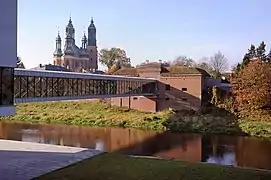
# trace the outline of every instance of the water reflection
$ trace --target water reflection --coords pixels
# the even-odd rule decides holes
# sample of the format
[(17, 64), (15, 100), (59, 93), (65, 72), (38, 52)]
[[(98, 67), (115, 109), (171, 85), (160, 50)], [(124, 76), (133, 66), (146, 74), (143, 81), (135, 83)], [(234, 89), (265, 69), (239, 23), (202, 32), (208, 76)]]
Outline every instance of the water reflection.
[(108, 128), (87, 127), (75, 126), (51, 125), (25, 124), (0, 122), (0, 138), (5, 139), (32, 142), (60, 145), (90, 148), (105, 151), (112, 151), (127, 154), (153, 156), (179, 159), (189, 161), (199, 162), (199, 161), (219, 164), (234, 165), (267, 169), (271, 169), (271, 141), (264, 141), (256, 138), (240, 137), (218, 136), (203, 136), (192, 134), (180, 134), (167, 132), (161, 133), (150, 131), (145, 131), (134, 129)]

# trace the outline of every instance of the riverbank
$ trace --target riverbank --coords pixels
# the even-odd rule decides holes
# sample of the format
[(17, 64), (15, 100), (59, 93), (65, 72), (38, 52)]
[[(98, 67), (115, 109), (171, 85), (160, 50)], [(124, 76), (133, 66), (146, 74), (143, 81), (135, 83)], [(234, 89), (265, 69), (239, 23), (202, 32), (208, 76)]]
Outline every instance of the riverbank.
[(36, 179), (40, 180), (63, 179), (67, 180), (72, 179), (100, 179), (125, 180), (152, 179), (161, 180), (168, 179), (175, 180), (179, 179), (186, 180), (207, 180), (211, 179), (226, 180), (230, 179), (239, 180), (252, 180), (256, 179), (267, 180), (271, 179), (271, 172), (243, 169), (242, 168), (226, 167), (208, 164), (183, 162), (171, 160), (167, 160), (148, 158), (133, 157), (111, 153), (105, 153), (80, 162), (59, 170), (44, 175)]
[(156, 130), (163, 131), (168, 130), (176, 132), (206, 133), (215, 134), (246, 134), (261, 137), (271, 137), (271, 122), (259, 121), (261, 122), (254, 121), (238, 120), (232, 115), (224, 111), (220, 111), (209, 113), (204, 113), (178, 112), (177, 113), (170, 110), (156, 113), (141, 112), (136, 110), (111, 106), (107, 104), (97, 102), (81, 101), (74, 102), (53, 102), (31, 103), (16, 104), (17, 111), (16, 115), (8, 117), (1, 117), (1, 120), (8, 121), (28, 122), (35, 123), (47, 123), (68, 124), (77, 125), (100, 126), (108, 126), (129, 127), (150, 130)]

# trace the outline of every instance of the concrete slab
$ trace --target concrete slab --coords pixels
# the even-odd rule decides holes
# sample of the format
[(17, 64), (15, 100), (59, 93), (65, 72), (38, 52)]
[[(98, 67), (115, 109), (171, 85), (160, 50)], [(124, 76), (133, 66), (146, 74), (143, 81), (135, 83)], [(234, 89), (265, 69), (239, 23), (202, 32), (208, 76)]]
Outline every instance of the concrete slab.
[(84, 148), (71, 147), (43, 144), (25, 142), (5, 140), (0, 140), (0, 180), (28, 180), (58, 169), (69, 165), (85, 159), (102, 153), (101, 151)]

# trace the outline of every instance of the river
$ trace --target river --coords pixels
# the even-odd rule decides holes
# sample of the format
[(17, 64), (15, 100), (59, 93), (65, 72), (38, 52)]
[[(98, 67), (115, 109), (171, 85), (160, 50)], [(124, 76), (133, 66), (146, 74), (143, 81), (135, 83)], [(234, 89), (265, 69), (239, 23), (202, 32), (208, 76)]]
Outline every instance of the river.
[(152, 156), (177, 159), (186, 161), (199, 162), (204, 162), (227, 165), (267, 169), (271, 170), (271, 141), (263, 140), (258, 138), (231, 136), (204, 136), (197, 134), (185, 134), (165, 132), (160, 133), (153, 131), (146, 131), (135, 129), (129, 129), (106, 127), (107, 128), (97, 127), (90, 127), (67, 125), (47, 125), (20, 123), (0, 122), (0, 139), (6, 139), (11, 140), (33, 142), (60, 145), (80, 147), (90, 148), (104, 151), (115, 152), (134, 155)]

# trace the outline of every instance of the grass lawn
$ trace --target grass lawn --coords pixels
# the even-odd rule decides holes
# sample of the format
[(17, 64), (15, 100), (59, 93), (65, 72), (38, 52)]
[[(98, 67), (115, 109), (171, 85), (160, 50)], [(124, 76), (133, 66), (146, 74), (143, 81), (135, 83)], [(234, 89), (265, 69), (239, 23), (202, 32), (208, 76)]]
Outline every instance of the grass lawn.
[(87, 179), (96, 180), (145, 180), (143, 179), (150, 180), (259, 180), (257, 179), (266, 180), (271, 180), (271, 172), (241, 169), (242, 168), (225, 167), (207, 164), (191, 163), (178, 161), (162, 160), (146, 158), (137, 158), (116, 154), (107, 153), (83, 161), (59, 170), (44, 175), (35, 179), (44, 180), (54, 180), (58, 179), (65, 180), (89, 180)]
[(16, 104), (17, 111), (15, 116), (1, 117), (0, 120), (25, 122), (36, 123), (47, 123), (66, 124), (77, 125), (100, 126), (112, 126), (138, 128), (149, 130), (161, 130), (159, 131), (167, 130), (179, 132), (192, 133), (226, 134), (238, 134), (246, 133), (250, 135), (271, 138), (271, 121), (264, 121), (238, 120), (231, 117), (224, 113), (195, 114), (191, 114), (191, 112), (181, 112), (175, 113), (169, 110), (155, 113), (143, 112), (130, 109), (111, 106), (104, 103), (85, 101), (77, 101), (71, 102), (50, 102), (28, 103)]
[(126, 108), (115, 107), (104, 103), (85, 101), (79, 101), (70, 102), (49, 102), (27, 103), (16, 104), (17, 111), (15, 116), (5, 117), (1, 117), (2, 120), (7, 120), (24, 122), (43, 123), (69, 124), (76, 125), (103, 126), (131, 127), (144, 129), (157, 130), (164, 130), (165, 128), (162, 124), (170, 115), (169, 111), (154, 113), (142, 112)]

